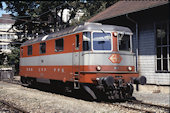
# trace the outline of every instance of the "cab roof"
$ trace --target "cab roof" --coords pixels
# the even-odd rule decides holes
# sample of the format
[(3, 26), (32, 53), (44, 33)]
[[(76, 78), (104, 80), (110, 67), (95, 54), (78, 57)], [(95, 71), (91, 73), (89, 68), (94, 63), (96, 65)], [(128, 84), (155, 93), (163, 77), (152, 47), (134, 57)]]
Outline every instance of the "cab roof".
[(49, 40), (56, 38), (63, 37), (61, 36), (77, 33), (83, 31), (109, 31), (113, 32), (114, 31), (119, 32), (128, 33), (132, 34), (132, 32), (129, 28), (120, 26), (110, 25), (103, 25), (99, 23), (84, 23), (86, 24), (75, 26), (70, 27), (63, 29), (63, 30), (48, 34), (49, 35), (43, 35), (38, 37), (34, 39), (29, 40), (25, 42), (21, 45), (21, 47), (23, 46), (30, 45), (32, 44), (41, 42)]

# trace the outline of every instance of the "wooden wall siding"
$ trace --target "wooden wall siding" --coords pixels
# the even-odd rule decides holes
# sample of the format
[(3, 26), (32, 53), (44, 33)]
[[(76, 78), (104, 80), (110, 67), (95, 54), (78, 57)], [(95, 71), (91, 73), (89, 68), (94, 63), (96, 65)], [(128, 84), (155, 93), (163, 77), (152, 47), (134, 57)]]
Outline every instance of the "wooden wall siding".
[(154, 24), (153, 22), (149, 24), (143, 23), (139, 25), (139, 57), (138, 64), (139, 62), (139, 71), (141, 76), (146, 76), (148, 85), (149, 84), (157, 84), (166, 85), (170, 85), (170, 74), (168, 73), (157, 73), (155, 72), (156, 66), (156, 55), (155, 48), (156, 50), (155, 41), (155, 37)]

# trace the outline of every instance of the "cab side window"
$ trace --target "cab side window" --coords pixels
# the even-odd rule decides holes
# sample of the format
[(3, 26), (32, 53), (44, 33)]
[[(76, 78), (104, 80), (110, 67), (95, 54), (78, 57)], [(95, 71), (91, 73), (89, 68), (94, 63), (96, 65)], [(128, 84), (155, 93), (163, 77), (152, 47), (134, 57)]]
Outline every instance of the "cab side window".
[(44, 42), (42, 43), (40, 43), (40, 54), (42, 54), (46, 53), (46, 43)]
[(64, 49), (64, 39), (62, 38), (63, 39), (59, 39), (55, 40), (55, 51), (57, 52), (65, 50)]
[(76, 49), (79, 49), (79, 35), (76, 35), (76, 40), (75, 45)]
[(84, 32), (83, 35), (83, 51), (87, 51), (91, 50), (91, 33), (89, 32)]
[[(27, 47), (27, 53), (28, 55), (32, 55), (32, 45), (31, 45)], [(23, 53), (23, 47), (21, 50), (21, 53)]]

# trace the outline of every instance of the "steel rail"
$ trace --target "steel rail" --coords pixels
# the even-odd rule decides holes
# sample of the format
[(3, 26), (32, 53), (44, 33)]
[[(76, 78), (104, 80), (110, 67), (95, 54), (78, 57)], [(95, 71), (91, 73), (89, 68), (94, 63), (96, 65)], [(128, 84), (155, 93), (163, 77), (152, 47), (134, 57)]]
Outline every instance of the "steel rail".
[(135, 104), (139, 104), (149, 106), (157, 107), (158, 108), (162, 108), (170, 111), (170, 106), (158, 105), (150, 103), (143, 102), (138, 100), (128, 100), (129, 103)]
[[(170, 107), (168, 106), (158, 105), (150, 103), (143, 102), (139, 100), (125, 100), (124, 102), (123, 104), (122, 103), (121, 105), (122, 101), (120, 102), (121, 101), (117, 102), (114, 103), (110, 101), (108, 102), (103, 102), (102, 100), (102, 104), (103, 103), (111, 105), (114, 105), (129, 109), (138, 111), (138, 112), (153, 113), (157, 113), (155, 111), (151, 110), (148, 109), (151, 107), (151, 106), (157, 108), (161, 109), (168, 113), (170, 113)], [(127, 101), (127, 105), (125, 105), (124, 104), (125, 103), (126, 104), (125, 101), (126, 103)]]
[(28, 112), (18, 107), (13, 106), (15, 105), (9, 104), (9, 103), (2, 100), (0, 100), (0, 104), (1, 103), (9, 107), (14, 110), (18, 111), (20, 113), (28, 113)]
[(154, 113), (156, 112), (148, 110), (137, 108), (124, 105), (120, 105), (120, 106), (125, 108), (134, 110), (143, 112), (148, 113)]

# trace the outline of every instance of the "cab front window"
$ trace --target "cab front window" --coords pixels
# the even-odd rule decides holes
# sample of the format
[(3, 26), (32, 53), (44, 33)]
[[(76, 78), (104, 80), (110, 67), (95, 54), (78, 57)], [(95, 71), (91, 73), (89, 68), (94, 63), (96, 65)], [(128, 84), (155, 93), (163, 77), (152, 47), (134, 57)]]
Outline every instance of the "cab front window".
[(122, 51), (131, 51), (131, 46), (130, 35), (124, 34), (118, 34), (119, 50)]
[(93, 35), (93, 50), (108, 51), (109, 51), (113, 48), (111, 48), (112, 46), (111, 45), (111, 41), (112, 37), (111, 39), (111, 33), (96, 32), (94, 32)]

